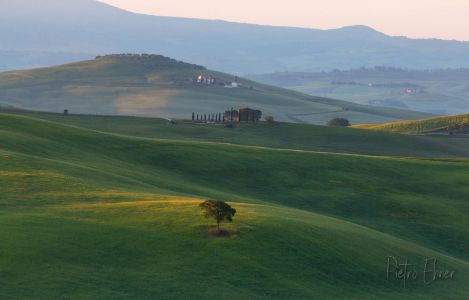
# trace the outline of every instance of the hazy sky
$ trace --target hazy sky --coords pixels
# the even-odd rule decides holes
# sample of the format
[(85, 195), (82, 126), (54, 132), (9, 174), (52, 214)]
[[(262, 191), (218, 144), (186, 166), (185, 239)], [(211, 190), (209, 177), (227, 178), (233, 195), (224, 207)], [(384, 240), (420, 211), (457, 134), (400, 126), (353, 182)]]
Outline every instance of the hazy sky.
[(349, 25), (367, 25), (390, 35), (403, 35), (411, 37), (469, 40), (469, 0), (290, 0), (286, 1), (282, 0), (101, 0), (103, 2), (136, 12), (166, 16), (174, 16), (226, 20), (259, 24), (282, 25), (325, 29), (341, 27)]

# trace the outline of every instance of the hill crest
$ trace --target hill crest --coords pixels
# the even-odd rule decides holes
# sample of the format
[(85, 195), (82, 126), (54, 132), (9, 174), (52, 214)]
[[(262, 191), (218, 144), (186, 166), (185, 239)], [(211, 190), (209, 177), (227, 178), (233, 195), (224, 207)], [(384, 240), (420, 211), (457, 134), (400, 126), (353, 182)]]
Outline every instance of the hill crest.
[[(173, 118), (190, 118), (192, 113), (209, 114), (223, 112), (232, 107), (250, 107), (261, 110), (265, 116), (274, 116), (276, 120), (299, 123), (323, 124), (335, 117), (347, 117), (354, 123), (379, 123), (407, 119), (423, 118), (430, 115), (416, 112), (359, 105), (344, 101), (311, 96), (285, 89), (262, 84), (232, 75), (211, 70), (204, 67), (179, 61), (159, 55), (115, 54), (56, 67), (0, 73), (0, 105), (40, 111), (61, 112), (67, 109), (72, 113), (87, 114), (147, 116)], [(197, 80), (200, 75), (215, 80), (207, 82)]]
[(147, 54), (112, 54), (101, 56), (97, 56), (94, 61), (101, 62), (105, 62), (113, 64), (129, 64), (137, 66), (141, 66), (149, 68), (162, 67), (167, 68), (184, 69), (201, 70), (206, 70), (206, 68), (202, 66), (188, 63), (171, 58), (162, 55), (152, 54)]

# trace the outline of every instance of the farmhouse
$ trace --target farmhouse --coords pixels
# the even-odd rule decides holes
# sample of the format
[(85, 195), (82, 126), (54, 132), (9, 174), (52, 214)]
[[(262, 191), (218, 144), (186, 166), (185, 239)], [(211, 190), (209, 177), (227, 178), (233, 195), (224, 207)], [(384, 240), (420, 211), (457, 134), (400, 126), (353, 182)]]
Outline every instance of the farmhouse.
[(197, 83), (202, 84), (212, 85), (216, 84), (217, 80), (211, 76), (209, 76), (207, 77), (201, 74), (197, 78)]
[(208, 76), (201, 74), (200, 75), (196, 77), (194, 82), (198, 84), (213, 85), (223, 86), (227, 88), (238, 88), (242, 86), (238, 83), (238, 79), (236, 76), (233, 82), (232, 81), (228, 81), (222, 78), (218, 78), (208, 75)]
[(259, 110), (255, 110), (248, 108), (241, 108), (239, 109), (235, 109), (237, 110), (232, 109), (228, 111), (225, 111), (225, 120), (238, 123), (243, 122), (258, 122), (261, 118), (263, 113)]

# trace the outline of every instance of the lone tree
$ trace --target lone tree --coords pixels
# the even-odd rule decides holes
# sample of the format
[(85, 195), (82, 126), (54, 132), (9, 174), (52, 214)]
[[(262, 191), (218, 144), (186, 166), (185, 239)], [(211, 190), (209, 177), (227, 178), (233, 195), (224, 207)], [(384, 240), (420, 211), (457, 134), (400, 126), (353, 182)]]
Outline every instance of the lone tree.
[(327, 125), (330, 126), (336, 126), (347, 127), (351, 126), (350, 121), (348, 119), (342, 118), (334, 118), (327, 122)]
[(236, 212), (236, 210), (226, 203), (221, 201), (208, 200), (198, 205), (203, 211), (206, 218), (212, 218), (216, 220), (217, 224), (217, 230), (220, 231), (220, 222), (224, 221), (231, 222)]

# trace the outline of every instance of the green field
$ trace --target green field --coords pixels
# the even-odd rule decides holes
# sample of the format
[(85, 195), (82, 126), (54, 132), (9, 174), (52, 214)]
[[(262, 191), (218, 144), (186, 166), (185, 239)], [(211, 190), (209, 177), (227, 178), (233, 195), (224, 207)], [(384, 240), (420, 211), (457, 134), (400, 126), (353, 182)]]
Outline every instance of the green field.
[[(469, 165), (463, 154), (448, 153), (453, 160), (442, 160), (444, 148), (435, 140), (355, 129), (333, 128), (286, 124), (241, 126), (233, 130), (206, 126), (198, 127), (188, 124), (176, 124), (173, 128), (161, 120), (120, 117), (68, 116), (26, 113), (0, 115), (0, 298), (11, 299), (349, 299), (467, 299), (469, 295), (469, 242), (468, 195)], [(421, 270), (425, 257), (437, 257), (441, 267), (456, 271), (455, 279), (426, 285), (421, 280), (407, 282), (407, 287), (396, 281), (386, 284), (386, 257), (391, 255), (418, 264)], [(196, 205), (206, 199), (229, 201), (238, 211), (234, 223), (224, 227), (232, 233), (229, 238), (211, 238), (206, 232), (214, 224), (203, 217)], [(358, 138), (361, 134), (382, 146), (363, 145)], [(377, 156), (381, 146), (387, 149), (387, 156)], [(367, 151), (374, 156), (355, 154)], [(416, 158), (399, 158), (390, 156), (412, 156)], [(371, 150), (358, 151), (360, 145)]]
[(419, 157), (432, 158), (469, 158), (469, 140), (446, 139), (445, 137), (430, 137), (408, 136), (391, 133), (349, 128), (341, 128), (289, 123), (279, 123), (272, 125), (263, 123), (253, 124), (241, 124), (232, 129), (216, 125), (200, 125), (182, 120), (177, 121), (176, 124), (170, 124), (166, 119), (119, 116), (64, 115), (60, 114), (14, 110), (4, 110), (4, 113), (13, 113), (68, 125), (99, 131), (133, 136), (165, 139), (212, 142), (289, 149), (339, 153), (348, 153), (381, 156)]
[(224, 112), (232, 107), (236, 108), (249, 106), (263, 111), (264, 116), (273, 115), (277, 120), (301, 123), (323, 124), (335, 117), (348, 117), (354, 124), (365, 123), (379, 123), (427, 117), (431, 114), (422, 113), (399, 109), (362, 105), (349, 102), (311, 96), (297, 92), (262, 84), (239, 78), (240, 87), (232, 88), (216, 85), (197, 84), (194, 80), (200, 75), (211, 76), (230, 83), (236, 80), (236, 76), (208, 70), (203, 67), (176, 61), (162, 57), (130, 57), (106, 56), (98, 59), (49, 68), (16, 71), (0, 73), (0, 106), (10, 106), (26, 109), (59, 112), (69, 109), (71, 113), (109, 115), (125, 115), (176, 118), (189, 118), (194, 111), (201, 114)]
[(354, 127), (358, 128), (376, 130), (409, 134), (428, 134), (441, 133), (448, 134), (448, 126), (462, 124), (469, 124), (469, 113), (464, 115), (460, 115), (448, 116), (433, 118), (417, 120), (404, 121), (389, 123), (382, 124), (362, 125), (358, 125)]

